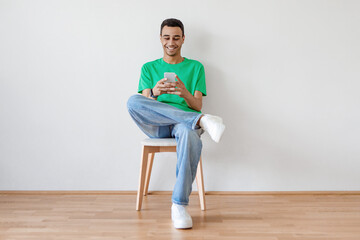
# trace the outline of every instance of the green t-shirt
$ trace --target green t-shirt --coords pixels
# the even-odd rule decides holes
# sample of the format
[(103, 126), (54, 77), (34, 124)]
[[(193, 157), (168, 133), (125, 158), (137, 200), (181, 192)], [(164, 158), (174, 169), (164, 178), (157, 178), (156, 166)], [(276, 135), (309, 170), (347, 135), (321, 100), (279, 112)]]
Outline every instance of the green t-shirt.
[[(143, 89), (149, 89), (154, 87), (158, 81), (164, 78), (164, 72), (174, 72), (180, 79), (185, 85), (188, 90), (193, 96), (196, 90), (202, 92), (203, 96), (206, 96), (206, 92), (205, 73), (203, 65), (198, 61), (186, 58), (180, 63), (176, 64), (171, 64), (167, 63), (161, 58), (154, 61), (149, 62), (144, 64), (141, 70), (141, 74), (138, 89), (138, 93), (142, 93)], [(159, 101), (176, 107), (185, 111), (199, 112), (189, 107), (183, 97), (177, 95), (169, 94), (162, 94), (156, 99)]]

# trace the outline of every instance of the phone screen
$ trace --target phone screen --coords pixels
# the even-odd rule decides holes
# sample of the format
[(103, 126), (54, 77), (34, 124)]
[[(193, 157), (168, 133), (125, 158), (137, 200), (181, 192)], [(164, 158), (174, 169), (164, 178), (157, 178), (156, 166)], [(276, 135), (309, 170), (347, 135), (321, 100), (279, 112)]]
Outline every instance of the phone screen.
[(169, 79), (165, 82), (175, 82), (176, 81), (175, 78), (175, 73), (173, 72), (165, 72), (164, 74), (164, 78), (165, 78)]

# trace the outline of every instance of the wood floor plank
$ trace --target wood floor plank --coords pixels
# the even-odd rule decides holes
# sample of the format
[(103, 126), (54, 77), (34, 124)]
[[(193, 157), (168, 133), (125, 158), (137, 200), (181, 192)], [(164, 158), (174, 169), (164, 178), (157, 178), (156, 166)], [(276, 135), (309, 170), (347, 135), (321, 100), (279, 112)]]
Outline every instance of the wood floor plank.
[(313, 240), (325, 239), (327, 240), (360, 240), (360, 195), (341, 194), (301, 195), (290, 194), (258, 195), (206, 195), (207, 211), (200, 211), (198, 195), (192, 194), (190, 198), (189, 211), (193, 218), (194, 226), (189, 230), (175, 230), (172, 225), (170, 212), (171, 202), (171, 195), (149, 195), (144, 198), (142, 211), (135, 211), (136, 195), (112, 194), (54, 194), (12, 194), (0, 194), (0, 239), (38, 239), (57, 239), (62, 240), (73, 239), (182, 239), (199, 240), (206, 239), (286, 240), (290, 239)]

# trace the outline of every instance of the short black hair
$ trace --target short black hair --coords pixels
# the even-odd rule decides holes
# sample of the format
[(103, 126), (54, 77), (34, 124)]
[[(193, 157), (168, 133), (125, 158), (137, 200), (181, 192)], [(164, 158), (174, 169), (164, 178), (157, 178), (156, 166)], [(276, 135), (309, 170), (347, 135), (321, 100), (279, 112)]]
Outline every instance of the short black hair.
[(162, 34), (162, 30), (164, 26), (173, 27), (180, 27), (181, 31), (182, 29), (182, 34), (184, 37), (184, 28), (183, 24), (180, 20), (173, 18), (168, 18), (170, 19), (166, 19), (162, 22), (160, 31), (160, 35)]

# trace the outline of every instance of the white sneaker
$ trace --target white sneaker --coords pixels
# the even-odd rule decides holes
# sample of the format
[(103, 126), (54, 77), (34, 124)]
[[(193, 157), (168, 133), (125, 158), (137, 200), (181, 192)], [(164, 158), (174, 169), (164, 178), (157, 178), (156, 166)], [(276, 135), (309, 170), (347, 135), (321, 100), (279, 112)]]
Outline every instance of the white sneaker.
[(178, 229), (181, 229), (192, 228), (193, 222), (192, 224), (192, 219), (188, 212), (187, 211), (187, 206), (180, 205), (176, 204), (173, 203), (171, 209), (171, 215), (174, 227)]
[(218, 143), (225, 129), (225, 125), (223, 123), (222, 118), (220, 118), (220, 117), (207, 114), (205, 114), (200, 120), (200, 127), (202, 127), (210, 136), (214, 141)]

